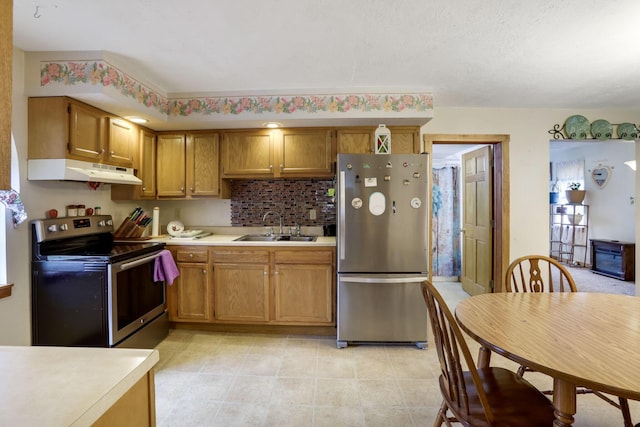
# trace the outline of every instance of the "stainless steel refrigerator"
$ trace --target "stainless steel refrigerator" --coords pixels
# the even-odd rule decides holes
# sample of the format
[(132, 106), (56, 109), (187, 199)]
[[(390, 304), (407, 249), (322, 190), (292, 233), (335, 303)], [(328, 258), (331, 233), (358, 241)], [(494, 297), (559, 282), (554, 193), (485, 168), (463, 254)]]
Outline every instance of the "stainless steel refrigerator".
[(430, 213), (427, 196), (430, 182), (427, 172), (428, 155), (424, 154), (339, 154), (338, 158), (337, 215), (338, 284), (337, 309), (337, 348), (344, 348), (351, 342), (378, 342), (413, 343), (420, 348), (427, 348), (427, 311), (419, 284), (428, 277), (429, 241), (428, 218)]

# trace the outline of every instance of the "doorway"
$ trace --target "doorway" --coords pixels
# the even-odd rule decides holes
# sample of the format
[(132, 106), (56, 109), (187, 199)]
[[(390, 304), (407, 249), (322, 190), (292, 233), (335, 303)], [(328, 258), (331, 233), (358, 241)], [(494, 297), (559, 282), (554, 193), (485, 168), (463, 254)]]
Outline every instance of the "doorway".
[[(462, 135), (450, 134), (425, 134), (423, 138), (424, 144), (424, 152), (431, 154), (433, 160), (433, 145), (447, 144), (447, 148), (456, 147), (462, 151), (468, 146), (490, 146), (492, 153), (490, 172), (492, 180), (491, 187), (493, 197), (490, 203), (493, 213), (491, 238), (492, 242), (489, 263), (491, 267), (489, 288), (496, 292), (502, 291), (502, 278), (509, 260), (509, 231), (508, 227), (509, 219), (508, 191), (509, 187), (508, 159), (509, 135), (472, 135), (466, 134)], [(479, 266), (474, 263), (465, 267), (478, 271)], [(434, 224), (430, 217), (430, 229), (433, 230)], [(432, 176), (433, 168), (432, 161), (430, 164), (430, 173)], [(430, 201), (433, 207), (433, 194), (430, 194)], [(433, 265), (433, 252), (430, 261)], [(465, 262), (463, 254), (463, 263)]]

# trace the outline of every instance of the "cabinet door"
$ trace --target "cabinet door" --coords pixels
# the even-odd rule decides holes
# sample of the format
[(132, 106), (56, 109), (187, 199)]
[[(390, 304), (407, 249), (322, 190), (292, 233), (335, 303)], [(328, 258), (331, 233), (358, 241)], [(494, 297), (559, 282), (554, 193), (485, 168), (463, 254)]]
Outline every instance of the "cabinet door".
[(413, 154), (420, 153), (419, 132), (419, 128), (415, 127), (389, 127), (391, 134), (391, 154)]
[(69, 128), (69, 140), (68, 151), (70, 157), (82, 160), (99, 161), (103, 160), (105, 149), (105, 143), (104, 128), (105, 114), (98, 110), (73, 102), (69, 104), (70, 121)]
[(367, 129), (340, 129), (337, 133), (337, 153), (364, 154), (372, 154), (374, 151), (373, 143), (374, 131)]
[(155, 198), (156, 194), (156, 134), (145, 129), (140, 129), (140, 163), (139, 178), (143, 181), (139, 189), (141, 198)]
[(223, 144), (221, 148), (222, 160), (222, 176), (230, 178), (237, 176), (273, 176), (273, 134), (268, 131), (258, 131), (229, 132), (223, 135)]
[(175, 297), (175, 307), (169, 307), (169, 318), (173, 321), (209, 321), (212, 319), (211, 306), (212, 308), (209, 281), (209, 277), (207, 270), (207, 264), (203, 263), (177, 263), (178, 269), (180, 274), (171, 287)]
[(331, 265), (308, 265), (286, 264), (276, 264), (275, 271), (275, 320), (281, 322), (289, 322), (311, 324), (331, 324), (333, 320), (333, 269)]
[[(370, 154), (374, 153), (375, 128), (347, 128), (338, 130), (337, 137), (337, 153)], [(411, 154), (420, 152), (419, 133), (419, 127), (389, 127), (391, 134), (391, 154)]]
[(282, 132), (281, 144), (279, 144), (279, 153), (280, 163), (278, 167), (279, 176), (310, 176), (315, 177), (326, 176), (331, 177), (333, 174), (333, 163), (335, 159), (335, 153), (331, 130), (321, 129), (287, 129)]
[(185, 134), (165, 134), (157, 136), (157, 176), (156, 181), (158, 197), (183, 197), (186, 195), (185, 186), (186, 175), (185, 171), (186, 149)]
[(134, 153), (137, 147), (137, 129), (135, 125), (119, 118), (108, 117), (108, 153), (107, 158), (109, 164), (116, 164), (128, 167), (133, 167)]
[(249, 323), (268, 321), (268, 310), (269, 266), (262, 264), (227, 264), (215, 263), (214, 268), (215, 312), (216, 320), (249, 322)]
[(219, 166), (219, 136), (216, 132), (211, 134), (191, 134), (187, 136), (187, 162), (186, 166), (187, 176), (187, 181), (189, 184), (189, 195), (197, 197), (215, 196), (219, 194), (220, 187)]

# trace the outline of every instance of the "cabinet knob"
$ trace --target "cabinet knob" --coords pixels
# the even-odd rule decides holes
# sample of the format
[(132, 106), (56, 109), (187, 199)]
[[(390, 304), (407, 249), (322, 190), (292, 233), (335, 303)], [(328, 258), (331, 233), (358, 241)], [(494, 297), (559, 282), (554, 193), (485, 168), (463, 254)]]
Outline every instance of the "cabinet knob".
[(271, 173), (273, 170), (273, 165), (269, 165), (269, 169)]
[(284, 169), (284, 165), (282, 164), (280, 164), (280, 170), (283, 171)]
[(189, 256), (191, 258), (193, 258), (194, 254), (192, 253), (190, 253)]
[(202, 270), (204, 276), (205, 275), (207, 274), (207, 270), (205, 269)]
[(180, 191), (183, 192), (184, 192), (184, 187), (180, 187)]
[(115, 154), (115, 152), (114, 151), (110, 151), (110, 155), (112, 158)]

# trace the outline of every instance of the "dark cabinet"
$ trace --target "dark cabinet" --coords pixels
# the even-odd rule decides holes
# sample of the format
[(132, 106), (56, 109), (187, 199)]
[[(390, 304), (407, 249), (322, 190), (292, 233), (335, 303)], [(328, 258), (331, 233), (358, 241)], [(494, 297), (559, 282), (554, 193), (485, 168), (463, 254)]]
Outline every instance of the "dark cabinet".
[(635, 244), (613, 240), (591, 239), (591, 270), (596, 273), (616, 278), (627, 281), (635, 280)]

